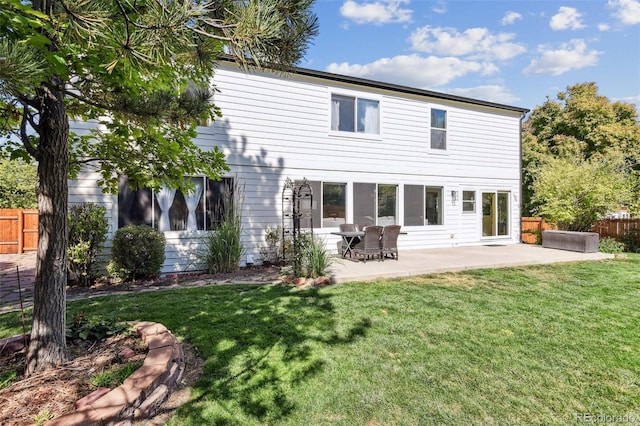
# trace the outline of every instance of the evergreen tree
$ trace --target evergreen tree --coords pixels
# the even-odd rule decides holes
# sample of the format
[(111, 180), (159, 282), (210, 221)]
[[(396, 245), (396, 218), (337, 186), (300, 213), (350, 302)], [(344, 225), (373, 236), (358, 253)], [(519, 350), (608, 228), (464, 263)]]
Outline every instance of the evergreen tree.
[[(27, 357), (27, 374), (65, 362), (69, 357), (65, 342), (67, 215), (67, 179), (77, 173), (83, 165), (90, 165), (102, 174), (99, 184), (115, 192), (119, 174), (125, 174), (133, 185), (157, 188), (164, 183), (171, 187), (180, 187), (185, 174), (203, 173), (214, 179), (226, 169), (223, 153), (217, 149), (204, 153), (191, 140), (196, 134), (196, 123), (215, 118), (218, 111), (209, 101), (215, 62), (224, 54), (231, 54), (241, 65), (265, 65), (283, 71), (301, 59), (309, 41), (317, 32), (317, 19), (311, 11), (313, 0), (216, 0), (205, 2), (189, 0), (0, 0), (0, 137), (13, 136), (5, 148), (13, 159), (30, 157), (38, 162), (39, 239), (31, 339)], [(81, 135), (70, 133), (69, 119), (96, 122), (100, 130)]]

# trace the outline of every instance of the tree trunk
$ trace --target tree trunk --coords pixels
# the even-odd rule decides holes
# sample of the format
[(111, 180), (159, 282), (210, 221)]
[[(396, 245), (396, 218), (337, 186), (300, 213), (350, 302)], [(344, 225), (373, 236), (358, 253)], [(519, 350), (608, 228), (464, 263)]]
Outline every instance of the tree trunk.
[(42, 85), (36, 93), (40, 103), (39, 132), (40, 139), (37, 150), (38, 170), (38, 179), (37, 192), (39, 215), (38, 231), (39, 237), (37, 255), (33, 318), (30, 344), (27, 356), (27, 375), (60, 364), (70, 359), (65, 340), (67, 260), (67, 209), (69, 154), (68, 140), (69, 136), (69, 124), (62, 91), (54, 89), (60, 85), (56, 78), (52, 78), (50, 86)]

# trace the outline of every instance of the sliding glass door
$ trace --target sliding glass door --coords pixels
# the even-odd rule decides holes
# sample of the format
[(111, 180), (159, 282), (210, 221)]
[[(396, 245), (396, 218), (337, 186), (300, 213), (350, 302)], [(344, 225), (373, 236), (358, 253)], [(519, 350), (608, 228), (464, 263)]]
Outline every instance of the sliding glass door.
[(508, 236), (510, 228), (509, 219), (509, 192), (495, 191), (497, 192), (482, 192), (482, 237), (501, 236)]

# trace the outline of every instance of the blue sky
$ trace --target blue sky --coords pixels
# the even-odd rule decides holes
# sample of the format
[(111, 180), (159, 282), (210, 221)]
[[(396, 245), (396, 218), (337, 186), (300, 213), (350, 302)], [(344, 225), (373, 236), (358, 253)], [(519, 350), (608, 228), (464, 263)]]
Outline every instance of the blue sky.
[(593, 81), (597, 83), (601, 94), (611, 99), (634, 103), (640, 112), (640, 0), (533, 1), (391, 0), (316, 0), (314, 8), (320, 22), (320, 33), (314, 40), (300, 66), (314, 69), (492, 101), (531, 109), (575, 83)]

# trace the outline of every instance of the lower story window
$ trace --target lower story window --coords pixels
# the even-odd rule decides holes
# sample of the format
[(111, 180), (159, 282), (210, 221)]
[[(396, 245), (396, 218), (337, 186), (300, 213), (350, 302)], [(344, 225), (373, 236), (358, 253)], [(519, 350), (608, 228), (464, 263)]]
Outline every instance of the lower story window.
[(419, 185), (404, 185), (404, 226), (411, 226), (438, 225), (443, 225), (443, 188)]
[(472, 213), (476, 211), (476, 201), (475, 199), (476, 195), (475, 191), (463, 191), (462, 202), (462, 211), (466, 213)]
[(359, 224), (367, 224), (388, 225), (397, 224), (397, 185), (385, 184), (363, 183), (353, 183), (353, 193), (354, 223)]
[(324, 182), (322, 185), (322, 227), (337, 227), (341, 224), (346, 223), (346, 183), (334, 183)]
[(135, 190), (130, 188), (127, 178), (122, 179), (119, 186), (118, 203), (118, 227), (129, 225), (148, 225), (161, 231), (202, 230), (215, 229), (222, 219), (232, 200), (233, 178), (223, 178), (219, 182), (205, 177), (188, 177), (193, 189), (184, 192), (176, 189), (169, 189), (164, 187), (157, 191), (146, 188)]
[[(340, 224), (346, 223), (346, 183), (341, 183), (314, 181), (309, 181), (312, 191), (312, 199), (311, 212), (314, 228), (330, 228), (339, 227)], [(308, 222), (301, 223), (301, 227), (305, 228), (309, 226)]]

